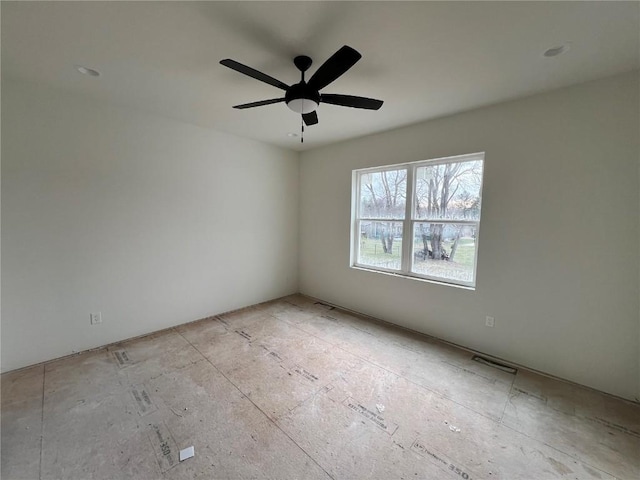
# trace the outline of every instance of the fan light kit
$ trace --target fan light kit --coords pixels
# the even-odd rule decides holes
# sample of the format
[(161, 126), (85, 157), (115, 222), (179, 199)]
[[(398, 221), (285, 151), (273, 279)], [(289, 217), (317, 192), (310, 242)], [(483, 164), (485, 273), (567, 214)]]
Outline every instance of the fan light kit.
[[(302, 135), (304, 131), (304, 125), (310, 126), (318, 123), (317, 109), (321, 103), (325, 103), (342, 106), (362, 109), (377, 110), (382, 106), (383, 101), (364, 97), (335, 94), (320, 94), (321, 90), (341, 76), (348, 70), (361, 58), (361, 54), (349, 46), (343, 46), (318, 68), (307, 83), (305, 79), (305, 73), (312, 64), (312, 59), (307, 56), (298, 56), (292, 61), (301, 73), (301, 82), (290, 86), (268, 75), (228, 58), (220, 61), (222, 65), (285, 91), (285, 96), (277, 98), (236, 105), (232, 108), (245, 109), (283, 102), (287, 103), (288, 108), (302, 116)], [(303, 142), (303, 134), (300, 141)]]
[(293, 98), (287, 102), (287, 106), (293, 111), (300, 114), (305, 114), (310, 113), (314, 111), (318, 108), (319, 104), (315, 101), (310, 99), (302, 98)]

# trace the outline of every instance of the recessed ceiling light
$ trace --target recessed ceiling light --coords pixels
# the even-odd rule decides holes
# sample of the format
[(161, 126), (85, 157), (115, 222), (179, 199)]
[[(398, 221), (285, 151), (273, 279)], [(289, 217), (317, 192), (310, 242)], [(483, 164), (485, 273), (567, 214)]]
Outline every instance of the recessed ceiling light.
[(288, 135), (286, 136), (290, 137), (295, 138), (293, 137), (298, 137), (298, 134), (296, 133), (290, 132), (286, 134)]
[(94, 69), (90, 68), (80, 65), (76, 65), (76, 70), (85, 75), (94, 76), (92, 77), (97, 77), (101, 75), (100, 72)]
[(543, 54), (544, 57), (553, 57), (558, 56), (566, 52), (570, 49), (570, 43), (565, 43), (565, 44), (553, 47), (546, 50)]

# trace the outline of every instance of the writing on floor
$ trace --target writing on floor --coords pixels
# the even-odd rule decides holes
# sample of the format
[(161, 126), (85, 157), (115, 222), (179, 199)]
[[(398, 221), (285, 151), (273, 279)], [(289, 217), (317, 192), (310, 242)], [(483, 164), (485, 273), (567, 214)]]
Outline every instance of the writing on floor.
[(246, 339), (250, 341), (251, 341), (251, 335), (247, 333), (242, 330), (235, 330), (235, 334), (236, 333)]
[(583, 417), (589, 420), (619, 431), (636, 437), (640, 437), (640, 432), (636, 431), (625, 426), (610, 422), (608, 420), (597, 417)]
[(448, 471), (454, 476), (456, 476), (465, 480), (472, 480), (478, 477), (474, 477), (468, 468), (458, 464), (443, 454), (419, 439), (415, 439), (417, 440), (412, 444), (411, 449), (423, 457), (428, 459), (440, 467)]
[(142, 416), (147, 414), (157, 409), (151, 400), (151, 399), (148, 393), (144, 387), (140, 386), (135, 386), (130, 390), (136, 402), (139, 414)]
[(293, 371), (302, 377), (312, 382), (316, 382), (319, 378), (319, 377), (301, 367), (302, 366), (296, 365), (293, 367)]
[(398, 427), (398, 425), (388, 421), (381, 415), (367, 408), (360, 403), (349, 397), (343, 402), (347, 407), (363, 416), (372, 422), (378, 427), (386, 432), (390, 435), (394, 434)]
[(229, 326), (229, 322), (223, 318), (221, 317), (213, 317), (216, 319), (224, 325), (227, 326)]
[(113, 352), (113, 354), (119, 366), (122, 367), (130, 365), (133, 363), (126, 350), (122, 349), (121, 350), (117, 350)]
[(162, 422), (155, 424), (150, 424), (151, 430), (149, 437), (156, 455), (161, 471), (165, 472), (177, 464), (178, 460), (176, 456), (177, 448), (169, 431), (165, 424)]
[(282, 361), (282, 359), (278, 353), (271, 351), (270, 351), (268, 355), (272, 358), (273, 358), (279, 361)]
[(537, 395), (519, 388), (513, 386), (513, 390), (524, 395), (534, 398), (546, 403), (548, 401), (545, 397)]

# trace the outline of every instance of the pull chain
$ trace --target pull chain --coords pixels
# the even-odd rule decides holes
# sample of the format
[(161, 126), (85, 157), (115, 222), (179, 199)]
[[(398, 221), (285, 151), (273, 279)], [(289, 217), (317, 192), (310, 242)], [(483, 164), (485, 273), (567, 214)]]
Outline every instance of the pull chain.
[(304, 120), (301, 115), (301, 143), (304, 143)]

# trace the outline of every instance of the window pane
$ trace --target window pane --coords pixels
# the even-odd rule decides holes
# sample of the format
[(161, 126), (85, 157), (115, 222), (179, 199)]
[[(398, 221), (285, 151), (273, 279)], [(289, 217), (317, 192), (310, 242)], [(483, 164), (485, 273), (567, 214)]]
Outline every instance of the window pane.
[(405, 212), (407, 180), (407, 169), (398, 169), (380, 172), (368, 173), (363, 173), (359, 175), (360, 205), (360, 218), (386, 218), (403, 219), (405, 216)]
[(414, 218), (419, 219), (453, 219), (480, 220), (480, 191), (482, 180), (482, 160), (469, 161), (425, 166), (416, 168), (416, 198)]
[(377, 267), (394, 270), (400, 270), (401, 266), (402, 238), (402, 222), (390, 222), (360, 221), (360, 245), (358, 259), (359, 264), (368, 266)]
[(476, 252), (476, 225), (426, 223), (417, 222), (414, 226), (413, 261), (412, 272), (453, 281), (473, 282)]

